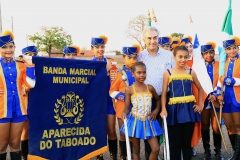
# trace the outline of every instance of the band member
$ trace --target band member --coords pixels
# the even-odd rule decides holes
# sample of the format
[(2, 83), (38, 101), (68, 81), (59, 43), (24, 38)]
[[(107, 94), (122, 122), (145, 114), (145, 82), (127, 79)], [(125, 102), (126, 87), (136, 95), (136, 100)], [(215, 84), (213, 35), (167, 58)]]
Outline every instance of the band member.
[[(222, 141), (221, 137), (217, 123), (217, 121), (212, 108), (213, 107), (211, 102), (214, 102), (214, 107), (219, 107), (219, 104), (216, 98), (216, 93), (212, 93), (208, 95), (204, 92), (204, 107), (202, 113), (201, 112), (202, 118), (201, 120), (202, 124), (202, 131), (201, 129), (202, 135), (202, 139), (204, 150), (205, 150), (204, 155), (205, 160), (209, 160), (211, 159), (210, 140), (210, 122), (211, 122), (213, 133), (213, 141), (215, 149), (215, 158), (218, 160), (224, 160), (224, 159), (221, 152)], [(202, 45), (201, 48), (201, 52), (202, 56), (205, 61), (206, 69), (211, 80), (213, 88), (217, 86), (219, 71), (219, 62), (214, 60), (216, 44), (213, 42), (209, 42), (205, 44), (207, 45)], [(216, 108), (217, 114), (218, 118), (219, 116), (219, 108)]]
[(168, 37), (159, 37), (158, 40), (159, 47), (163, 49), (171, 51), (171, 49), (172, 37), (170, 36), (166, 36)]
[[(140, 139), (147, 140), (151, 148), (151, 152), (149, 156), (149, 160), (155, 160), (158, 158), (159, 150), (160, 150), (157, 136), (160, 136), (163, 132), (163, 131), (158, 122), (156, 118), (159, 112), (160, 108), (160, 98), (156, 92), (156, 91), (152, 85), (146, 84), (144, 82), (146, 78), (146, 65), (142, 62), (136, 62), (132, 68), (132, 74), (135, 80), (135, 83), (128, 87), (127, 87), (125, 92), (126, 98), (125, 103), (125, 107), (122, 113), (122, 120), (124, 121), (125, 118), (127, 118), (128, 135), (130, 135), (133, 146), (133, 160), (140, 160)], [(151, 110), (152, 106), (152, 98), (156, 99), (157, 103), (156, 107), (153, 111)], [(120, 131), (125, 134), (124, 124)], [(130, 104), (133, 106), (130, 108)]]
[[(116, 79), (111, 82), (111, 87), (109, 92), (111, 97), (118, 101), (117, 102), (115, 109), (116, 109), (116, 115), (118, 122), (119, 129), (122, 127), (123, 123), (123, 122), (121, 118), (122, 112), (124, 108), (125, 102), (125, 91), (127, 86), (131, 86), (135, 81), (134, 77), (132, 75), (132, 71), (131, 73), (132, 66), (136, 63), (137, 59), (137, 55), (140, 51), (140, 46), (138, 45), (134, 45), (131, 47), (124, 47), (122, 48), (122, 52), (123, 60), (124, 64), (117, 74)], [(121, 160), (126, 160), (127, 155), (126, 152), (126, 142), (125, 137), (121, 132), (120, 134), (119, 143), (121, 152), (120, 156)]]
[(21, 135), (24, 123), (27, 119), (27, 105), (23, 95), (22, 89), (25, 85), (27, 88), (31, 88), (35, 85), (35, 81), (33, 81), (28, 77), (26, 75), (26, 66), (24, 63), (15, 61), (14, 58), (15, 49), (14, 36), (10, 31), (5, 31), (0, 38), (0, 51), (1, 55), (0, 62), (0, 160), (6, 160), (6, 151), (8, 144), (10, 148), (10, 152), (11, 160), (17, 160), (21, 159), (21, 153), (20, 149)]
[[(28, 126), (29, 122), (27, 119), (24, 123), (23, 129), (21, 137), (21, 144), (22, 160), (27, 160), (28, 150)], [(38, 52), (36, 46), (29, 46), (22, 49), (22, 53), (23, 55), (32, 56), (37, 56)], [(35, 69), (34, 65), (26, 65), (26, 75), (34, 81), (35, 81)], [(24, 97), (26, 98), (26, 102), (28, 105), (28, 88), (24, 87), (23, 90)]]
[(239, 38), (235, 37), (231, 39), (223, 41), (223, 46), (227, 55), (227, 57), (224, 70), (224, 75), (223, 75), (219, 78), (220, 82), (218, 85), (218, 96), (225, 87), (225, 92), (223, 97), (220, 96), (219, 99), (224, 101), (222, 110), (223, 114), (223, 118), (226, 126), (228, 129), (230, 140), (234, 151), (234, 155), (233, 156), (230, 160), (238, 160), (240, 156), (240, 95), (240, 76), (239, 72), (240, 68), (240, 60), (238, 52), (239, 50)]
[[(107, 109), (108, 107), (107, 114), (107, 123), (108, 129), (107, 127), (108, 139), (108, 143), (110, 154), (112, 160), (117, 160), (117, 150), (118, 152), (117, 145), (117, 136), (115, 128), (116, 120), (116, 112), (115, 112), (112, 100), (112, 99), (109, 95), (108, 100), (108, 104)], [(92, 38), (91, 43), (91, 50), (92, 50), (94, 54), (93, 61), (103, 61), (107, 62), (108, 60), (105, 56), (104, 58), (105, 46), (108, 40), (106, 36), (99, 36), (101, 37)], [(110, 82), (109, 72), (107, 76), (108, 76), (108, 86), (110, 90), (110, 88), (111, 80)], [(103, 155), (100, 155), (96, 157), (98, 160), (102, 160), (103, 159)]]
[[(166, 116), (167, 118), (168, 130), (169, 136), (170, 158), (172, 160), (181, 160), (181, 151), (184, 160), (191, 160), (191, 141), (194, 129), (195, 122), (200, 122), (201, 118), (200, 112), (202, 108), (200, 104), (196, 102), (195, 96), (193, 95), (192, 88), (192, 82), (197, 86), (199, 93), (199, 99), (202, 100), (203, 90), (198, 80), (195, 72), (191, 69), (187, 70), (185, 66), (187, 62), (189, 55), (187, 48), (184, 46), (177, 46), (174, 51), (174, 57), (176, 64), (173, 68), (164, 72), (163, 81), (163, 89), (161, 101), (162, 101), (162, 108), (161, 117)], [(170, 94), (167, 106), (166, 105), (167, 99), (167, 95), (168, 87)]]
[(80, 54), (80, 47), (73, 45), (69, 46), (64, 46), (63, 53), (63, 57), (69, 59), (76, 59), (78, 54)]

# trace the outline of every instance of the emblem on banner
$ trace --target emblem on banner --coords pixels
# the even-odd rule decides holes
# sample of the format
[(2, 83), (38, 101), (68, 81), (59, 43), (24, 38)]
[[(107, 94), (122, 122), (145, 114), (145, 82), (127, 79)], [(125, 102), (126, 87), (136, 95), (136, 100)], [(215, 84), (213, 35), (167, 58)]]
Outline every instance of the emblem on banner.
[(63, 95), (61, 99), (57, 99), (57, 101), (55, 104), (55, 106), (54, 111), (56, 115), (54, 117), (56, 121), (59, 125), (66, 124), (78, 124), (81, 120), (83, 116), (84, 107), (84, 103), (82, 98), (81, 100), (78, 94), (77, 96), (74, 92), (70, 91), (65, 95)]

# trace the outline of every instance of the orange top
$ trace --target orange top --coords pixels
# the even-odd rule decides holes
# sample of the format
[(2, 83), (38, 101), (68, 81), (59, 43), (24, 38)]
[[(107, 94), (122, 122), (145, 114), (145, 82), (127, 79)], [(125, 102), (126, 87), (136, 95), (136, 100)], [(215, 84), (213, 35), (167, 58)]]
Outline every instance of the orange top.
[[(239, 73), (240, 67), (240, 58), (239, 58), (235, 60), (234, 65), (233, 71), (232, 73), (232, 77), (239, 78), (240, 78), (240, 71)], [(240, 104), (240, 86), (233, 86), (233, 89), (235, 94), (231, 96), (234, 96), (238, 104)], [(227, 74), (228, 68), (230, 61), (229, 57), (226, 61), (225, 66), (225, 70), (224, 75), (220, 76), (220, 78), (219, 79), (222, 84), (224, 83), (224, 78), (225, 78)]]
[(125, 104), (126, 103), (122, 100), (120, 100), (116, 99), (116, 95), (117, 95), (121, 92), (125, 94), (125, 90), (127, 86), (125, 82), (125, 81), (122, 80), (122, 74), (118, 72), (117, 73), (116, 79), (111, 82), (111, 86), (109, 92), (110, 96), (115, 99), (117, 100), (116, 109), (115, 107), (116, 112), (116, 116), (117, 118), (121, 118), (122, 112), (124, 108)]
[[(26, 100), (23, 95), (22, 91), (23, 87), (32, 88), (32, 86), (31, 85), (27, 83), (26, 78), (27, 78), (26, 73), (26, 67), (24, 63), (20, 62), (16, 62), (17, 76), (17, 90), (20, 101), (20, 107), (22, 116), (27, 114), (27, 107)], [(4, 75), (2, 68), (1, 66), (0, 69), (0, 84), (1, 90), (4, 90), (5, 92), (4, 94), (0, 95), (0, 119), (2, 118), (6, 118), (7, 116), (8, 109), (7, 108), (7, 88)]]

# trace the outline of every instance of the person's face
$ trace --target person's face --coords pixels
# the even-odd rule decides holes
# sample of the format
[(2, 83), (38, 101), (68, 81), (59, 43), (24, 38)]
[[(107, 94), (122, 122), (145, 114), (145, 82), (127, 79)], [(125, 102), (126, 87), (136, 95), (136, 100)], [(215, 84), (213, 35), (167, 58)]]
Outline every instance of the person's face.
[(207, 62), (212, 62), (214, 60), (215, 52), (214, 50), (209, 50), (208, 52), (202, 53), (202, 55), (203, 59)]
[(31, 56), (35, 56), (37, 55), (33, 52), (29, 52), (24, 55)]
[(158, 35), (156, 31), (154, 30), (148, 30), (145, 34), (144, 41), (146, 45), (147, 49), (152, 50), (157, 49), (158, 47)]
[(69, 54), (65, 54), (64, 58), (71, 59), (76, 59), (77, 55), (76, 53), (71, 53)]
[(190, 57), (192, 55), (193, 49), (193, 45), (191, 43), (187, 43), (186, 46), (186, 47), (188, 50)]
[(239, 47), (235, 45), (234, 45), (232, 46), (231, 46), (227, 48), (225, 48), (225, 52), (227, 53), (228, 57), (232, 58), (236, 57), (237, 53), (238, 55)]
[(105, 49), (105, 45), (98, 45), (93, 47), (92, 46), (92, 50), (94, 53), (95, 57), (102, 57), (104, 55)]
[(146, 67), (144, 66), (136, 66), (135, 70), (132, 74), (136, 81), (143, 83), (145, 81), (146, 77)]
[(5, 45), (1, 48), (0, 47), (1, 57), (8, 59), (12, 58), (14, 54), (15, 50), (15, 45), (13, 43), (9, 43)]
[(131, 68), (137, 61), (137, 54), (133, 54), (128, 56), (127, 55), (123, 56), (123, 60), (125, 65), (126, 65), (127, 68)]
[(159, 45), (159, 47), (166, 50), (171, 51), (170, 44), (166, 44), (162, 45)]
[(186, 66), (187, 60), (188, 62), (189, 54), (187, 51), (183, 50), (178, 50), (175, 56), (174, 57), (176, 64), (177, 65), (181, 67)]

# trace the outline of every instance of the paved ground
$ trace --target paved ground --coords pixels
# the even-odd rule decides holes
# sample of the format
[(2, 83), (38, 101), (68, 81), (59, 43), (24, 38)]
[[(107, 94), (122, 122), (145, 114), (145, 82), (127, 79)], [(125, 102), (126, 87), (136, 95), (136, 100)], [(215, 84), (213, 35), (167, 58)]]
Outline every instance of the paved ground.
[[(228, 136), (227, 131), (225, 126), (223, 126), (222, 129), (224, 138), (226, 142), (226, 146), (228, 150), (226, 152), (223, 145), (222, 143), (222, 152), (225, 159), (226, 160), (231, 157), (233, 153), (232, 149)], [(194, 147), (197, 152), (197, 156), (192, 158), (192, 160), (203, 160), (203, 156), (204, 150), (202, 145), (202, 141), (200, 140), (199, 144), (195, 147)], [(145, 160), (144, 148), (144, 144), (145, 143), (141, 142), (141, 150), (140, 152), (141, 156), (141, 160)], [(212, 138), (212, 134), (211, 136), (211, 144), (212, 158), (213, 160), (215, 159), (213, 143)], [(105, 160), (109, 160), (110, 159), (109, 157), (109, 153), (106, 153), (104, 156), (104, 158)], [(163, 156), (163, 147), (161, 145), (160, 155), (162, 159)], [(94, 160), (96, 159), (91, 159)]]
[[(222, 152), (224, 156), (225, 160), (226, 160), (231, 157), (231, 156), (233, 153), (231, 145), (227, 134), (226, 128), (224, 125), (222, 128), (224, 139), (225, 137), (226, 144), (228, 151), (225, 151), (224, 149), (224, 145), (222, 151)], [(195, 149), (197, 152), (197, 156), (192, 158), (192, 160), (202, 160), (203, 158), (203, 154), (204, 152), (201, 140), (200, 140), (199, 144), (195, 147)], [(141, 160), (144, 160), (145, 159), (144, 150), (144, 144), (145, 143), (141, 142)], [(212, 159), (215, 159), (214, 152), (214, 148), (212, 144), (213, 144), (212, 139), (212, 135), (211, 138), (211, 145), (212, 155)], [(105, 153), (104, 155), (104, 159), (106, 160), (110, 160), (109, 155), (109, 153)], [(160, 155), (162, 159), (163, 152), (163, 148), (161, 146)], [(9, 152), (8, 154), (8, 156), (7, 160), (10, 160), (9, 156)], [(95, 160), (95, 158), (91, 159), (94, 160)]]

